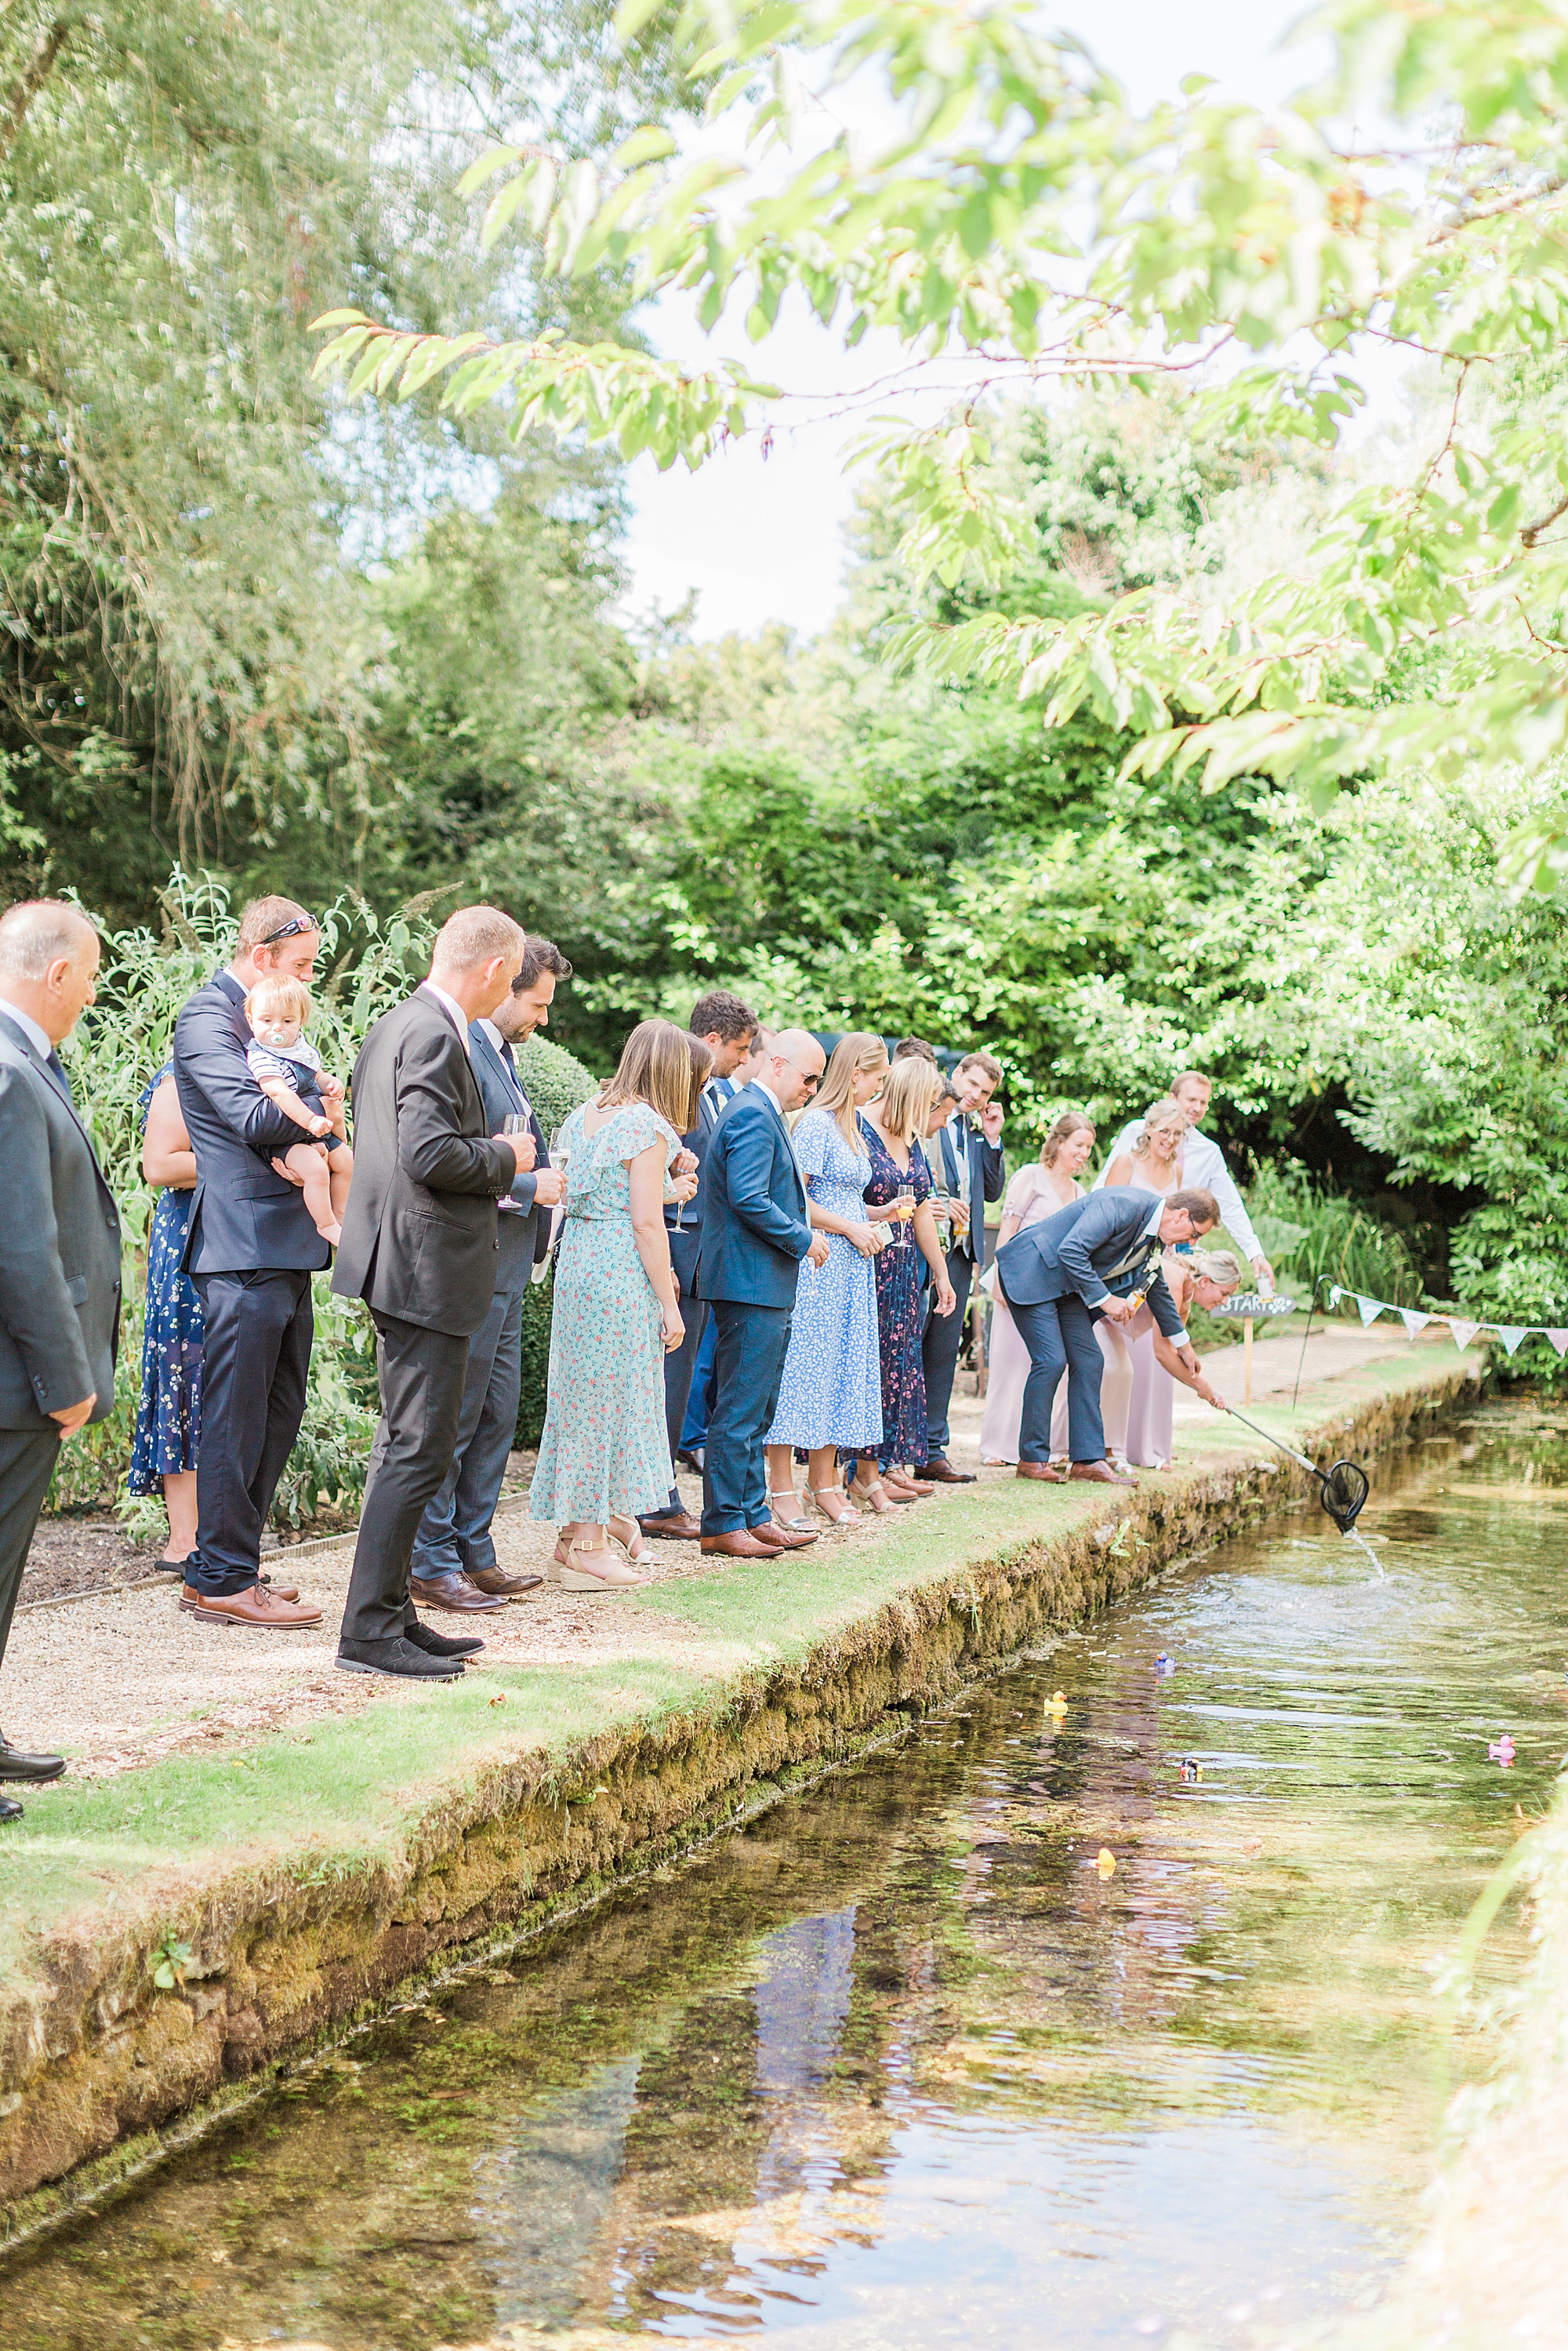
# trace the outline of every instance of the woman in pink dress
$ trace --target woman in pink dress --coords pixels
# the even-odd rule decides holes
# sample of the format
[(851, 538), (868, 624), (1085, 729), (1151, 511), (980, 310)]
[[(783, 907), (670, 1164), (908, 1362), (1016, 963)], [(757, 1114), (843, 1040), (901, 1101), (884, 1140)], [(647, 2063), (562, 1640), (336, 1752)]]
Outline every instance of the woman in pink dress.
[[(1174, 1458), (1173, 1424), (1174, 1383), (1153, 1356), (1154, 1319), (1145, 1304), (1123, 1330), (1131, 1336), (1134, 1379), (1127, 1416), (1126, 1457), (1136, 1466), (1169, 1467)], [(1176, 1306), (1185, 1320), (1193, 1303), (1209, 1311), (1239, 1288), (1243, 1275), (1239, 1260), (1228, 1250), (1200, 1251), (1188, 1258), (1168, 1249), (1162, 1259), (1163, 1273)], [(1155, 1377), (1138, 1377), (1145, 1364)]]
[[(1154, 1357), (1152, 1318), (1145, 1309), (1119, 1332), (1129, 1355), (1131, 1376), (1124, 1390), (1124, 1410), (1113, 1410), (1108, 1398), (1102, 1398), (1108, 1447), (1133, 1467), (1167, 1468), (1172, 1457), (1174, 1381)], [(1105, 1186), (1131, 1186), (1163, 1196), (1182, 1186), (1183, 1149), (1188, 1126), (1184, 1112), (1173, 1100), (1164, 1099), (1150, 1105), (1129, 1151), (1119, 1155), (1105, 1173)], [(1174, 1259), (1168, 1251), (1166, 1259), (1167, 1284)]]
[[(1011, 1239), (1019, 1230), (1041, 1220), (1082, 1196), (1084, 1186), (1077, 1180), (1092, 1153), (1096, 1130), (1086, 1117), (1070, 1111), (1056, 1121), (1042, 1144), (1038, 1165), (1024, 1167), (1008, 1187), (997, 1249)], [(1023, 1390), (1030, 1367), (1029, 1353), (1002, 1298), (996, 1296), (993, 1306), (988, 1357), (988, 1386), (981, 1434), (981, 1460), (989, 1465), (1014, 1464), (1018, 1459)], [(1058, 1400), (1065, 1412), (1065, 1381)]]

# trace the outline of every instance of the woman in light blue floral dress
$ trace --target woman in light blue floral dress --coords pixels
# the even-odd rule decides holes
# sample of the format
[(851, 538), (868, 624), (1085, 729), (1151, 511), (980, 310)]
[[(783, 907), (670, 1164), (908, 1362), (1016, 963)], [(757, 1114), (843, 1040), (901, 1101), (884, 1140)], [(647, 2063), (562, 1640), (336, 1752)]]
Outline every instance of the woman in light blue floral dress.
[(565, 1155), (566, 1192), (553, 1299), (547, 1414), (530, 1493), (530, 1515), (560, 1527), (554, 1557), (559, 1583), (570, 1591), (601, 1591), (643, 1582), (636, 1569), (647, 1553), (636, 1516), (665, 1502), (674, 1479), (665, 1430), (663, 1359), (684, 1337), (664, 1220), (664, 1199), (689, 1200), (695, 1187), (695, 1162), (680, 1139), (695, 1123), (700, 1086), (708, 1066), (686, 1032), (664, 1020), (642, 1022), (628, 1040), (615, 1076), (595, 1100), (574, 1110), (557, 1134), (555, 1149)]
[(890, 1065), (884, 1041), (870, 1032), (852, 1032), (841, 1038), (831, 1054), (817, 1101), (800, 1118), (792, 1134), (795, 1152), (809, 1193), (811, 1225), (829, 1236), (829, 1256), (823, 1267), (801, 1266), (777, 1410), (767, 1437), (771, 1515), (779, 1525), (798, 1531), (810, 1523), (799, 1511), (791, 1466), (794, 1448), (808, 1450), (808, 1485), (823, 1514), (838, 1524), (858, 1524), (861, 1514), (849, 1503), (837, 1477), (838, 1455), (877, 1451), (883, 1433), (875, 1260), (883, 1232), (868, 1214), (863, 1196), (873, 1167), (856, 1124), (857, 1113), (879, 1094)]

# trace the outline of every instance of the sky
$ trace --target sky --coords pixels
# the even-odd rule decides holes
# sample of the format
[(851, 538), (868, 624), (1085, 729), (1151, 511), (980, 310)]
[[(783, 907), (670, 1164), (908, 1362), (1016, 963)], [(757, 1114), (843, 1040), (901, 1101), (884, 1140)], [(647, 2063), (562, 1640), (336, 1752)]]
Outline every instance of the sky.
[[(776, 621), (809, 635), (827, 626), (838, 601), (844, 558), (843, 526), (853, 506), (854, 483), (843, 467), (842, 446), (865, 426), (830, 418), (776, 432), (769, 455), (750, 443), (717, 455), (695, 476), (680, 467), (662, 475), (646, 457), (630, 469), (634, 514), (623, 551), (632, 580), (622, 609), (627, 620), (673, 611), (695, 591), (695, 634), (700, 639), (756, 631)], [(1074, 0), (1054, 11), (1055, 22), (1075, 34), (1125, 83), (1137, 104), (1175, 93), (1182, 76), (1197, 70), (1214, 75), (1228, 94), (1262, 103), (1282, 95), (1307, 77), (1310, 57), (1281, 54), (1281, 42), (1301, 10), (1297, 0), (1102, 0), (1095, 8)], [(761, 375), (804, 394), (836, 390), (846, 381), (846, 362), (831, 336), (796, 309), (768, 341), (752, 350), (739, 335), (708, 344), (683, 312), (663, 307), (645, 315), (645, 328), (663, 354), (691, 364), (722, 352), (746, 359)], [(897, 359), (891, 339), (880, 353), (867, 340), (853, 362), (869, 381)]]

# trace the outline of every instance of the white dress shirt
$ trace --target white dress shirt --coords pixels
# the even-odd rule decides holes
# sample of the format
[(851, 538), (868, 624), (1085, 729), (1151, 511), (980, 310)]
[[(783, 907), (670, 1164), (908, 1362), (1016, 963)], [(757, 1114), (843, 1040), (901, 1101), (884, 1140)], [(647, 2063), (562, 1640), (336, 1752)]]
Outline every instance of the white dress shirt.
[(468, 1021), (460, 1004), (428, 977), (420, 987), (439, 1003), (452, 1022), (462, 1042), (465, 1053), (472, 1052)]
[[(1223, 1225), (1250, 1260), (1265, 1256), (1217, 1142), (1191, 1127), (1183, 1144), (1182, 1186), (1203, 1188), (1212, 1193), (1219, 1208)], [(1093, 1188), (1103, 1186), (1110, 1165), (1124, 1153), (1130, 1153), (1132, 1144), (1142, 1131), (1143, 1120), (1131, 1121), (1115, 1139)]]

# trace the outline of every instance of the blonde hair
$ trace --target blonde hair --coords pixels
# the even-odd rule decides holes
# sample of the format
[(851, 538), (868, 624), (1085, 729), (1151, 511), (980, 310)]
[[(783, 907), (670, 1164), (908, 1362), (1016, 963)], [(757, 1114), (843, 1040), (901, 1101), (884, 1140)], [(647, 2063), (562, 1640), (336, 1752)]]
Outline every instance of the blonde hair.
[(883, 1039), (871, 1032), (848, 1032), (834, 1048), (812, 1107), (831, 1114), (848, 1147), (858, 1153), (862, 1149), (857, 1128), (853, 1078), (887, 1063), (888, 1058)]
[(1197, 1253), (1193, 1260), (1199, 1276), (1206, 1278), (1223, 1289), (1233, 1290), (1240, 1285), (1243, 1278), (1243, 1270), (1238, 1258), (1228, 1249)]
[(923, 1134), (932, 1105), (946, 1083), (937, 1066), (913, 1056), (893, 1061), (880, 1098), (879, 1123), (889, 1136), (909, 1147)]
[(602, 1110), (640, 1102), (652, 1109), (680, 1135), (688, 1133), (696, 1121), (701, 1085), (712, 1064), (712, 1053), (702, 1041), (667, 1019), (653, 1019), (640, 1023), (628, 1036), (615, 1073), (601, 1088), (596, 1102)]
[(245, 999), (246, 1015), (254, 1029), (257, 1017), (272, 1017), (297, 1020), (302, 1029), (306, 1026), (313, 1009), (313, 1001), (309, 990), (301, 981), (283, 974), (267, 974), (256, 982)]
[(1152, 1143), (1152, 1128), (1156, 1123), (1162, 1126), (1176, 1125), (1184, 1137), (1187, 1130), (1187, 1122), (1179, 1105), (1172, 1097), (1166, 1096), (1150, 1104), (1144, 1113), (1141, 1132), (1131, 1144), (1131, 1155), (1136, 1158), (1149, 1155)]

